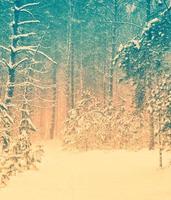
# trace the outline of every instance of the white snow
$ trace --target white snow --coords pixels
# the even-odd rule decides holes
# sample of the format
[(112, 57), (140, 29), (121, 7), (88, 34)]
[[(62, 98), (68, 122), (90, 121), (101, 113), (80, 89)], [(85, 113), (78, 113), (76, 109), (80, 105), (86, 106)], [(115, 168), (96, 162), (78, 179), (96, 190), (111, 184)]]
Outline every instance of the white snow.
[(36, 35), (36, 33), (35, 32), (31, 32), (29, 33), (24, 34), (12, 35), (11, 38), (12, 40), (17, 39), (19, 39), (28, 37)]
[(140, 41), (138, 40), (132, 40), (133, 44), (135, 45), (137, 49), (140, 49)]
[[(34, 17), (34, 15), (32, 14), (33, 13), (26, 9), (21, 9), (20, 12), (23, 12), (29, 14), (33, 19)], [(18, 9), (17, 7), (16, 11)]]
[[(28, 51), (34, 51), (34, 48), (37, 48), (37, 46), (20, 46), (16, 48), (15, 48), (12, 46), (10, 46), (10, 47), (15, 54), (15, 52)], [(36, 51), (36, 50), (35, 49), (35, 51)]]
[[(70, 152), (64, 151), (56, 145), (50, 142), (45, 148), (46, 152), (44, 160), (40, 167), (40, 170), (36, 171), (30, 171), (19, 174), (11, 179), (7, 187), (0, 189), (0, 199), (5, 200), (29, 200), (33, 199), (38, 200), (116, 200), (171, 200), (171, 168), (167, 167), (163, 169), (158, 169), (158, 151), (151, 151), (143, 150), (138, 152), (120, 151), (104, 151)], [(165, 166), (168, 166), (168, 159), (171, 155), (165, 153)]]
[(142, 35), (146, 33), (152, 26), (160, 21), (160, 19), (159, 18), (155, 18), (151, 20), (146, 24), (146, 25), (142, 32)]
[(41, 3), (37, 2), (38, 3), (34, 2), (36, 3), (29, 3), (22, 5), (24, 6), (18, 7), (15, 6), (15, 9), (19, 11), (24, 9), (28, 7), (39, 5)]
[(0, 45), (0, 49), (1, 48), (9, 52), (10, 52), (10, 49), (9, 49), (4, 46)]
[(17, 62), (13, 67), (16, 68), (20, 65), (26, 61), (30, 60), (26, 57), (27, 58), (24, 58)]
[(18, 25), (22, 25), (36, 23), (40, 23), (40, 21), (38, 20), (28, 20), (26, 21), (22, 21), (18, 23)]
[(148, 24), (152, 24), (160, 21), (159, 18), (155, 18), (151, 20), (148, 22)]
[(136, 9), (136, 6), (133, 2), (133, 4), (127, 4), (126, 7), (126, 12), (129, 14), (127, 15), (131, 15)]
[(50, 61), (55, 64), (57, 64), (53, 59), (43, 52), (39, 50), (38, 51), (38, 46), (19, 46), (15, 48), (12, 46), (10, 46), (11, 49), (14, 53), (18, 53), (24, 51), (37, 53), (43, 56)]

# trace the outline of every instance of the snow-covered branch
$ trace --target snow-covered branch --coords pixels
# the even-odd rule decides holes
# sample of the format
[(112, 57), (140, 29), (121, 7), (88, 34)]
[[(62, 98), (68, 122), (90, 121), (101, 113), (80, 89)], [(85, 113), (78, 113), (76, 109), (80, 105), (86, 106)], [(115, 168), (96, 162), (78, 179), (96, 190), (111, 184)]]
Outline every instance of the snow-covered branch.
[(0, 64), (2, 64), (5, 68), (6, 64), (4, 61), (0, 60)]
[(40, 21), (38, 20), (28, 20), (26, 21), (22, 21), (18, 23), (18, 25), (22, 25), (36, 23), (40, 23)]
[[(36, 131), (37, 130), (35, 126), (31, 120), (30, 118), (25, 118), (21, 120), (20, 124), (22, 125), (23, 124), (27, 124), (28, 127), (26, 127), (33, 131)], [(24, 112), (25, 112), (25, 111), (24, 110)]]
[[(31, 67), (28, 69), (34, 72), (34, 73), (45, 74), (49, 73), (49, 70), (44, 71), (42, 70), (37, 70)], [(40, 63), (39, 62), (39, 64), (40, 64)]]
[(30, 85), (36, 88), (44, 90), (45, 89), (57, 88), (56, 87), (55, 83), (54, 85), (49, 85), (43, 86), (45, 85), (38, 85), (36, 82), (36, 84), (32, 82), (25, 82), (20, 85)]
[(57, 64), (53, 59), (43, 52), (39, 50), (35, 49), (36, 48), (38, 47), (36, 46), (22, 46), (15, 48), (12, 46), (11, 47), (12, 51), (16, 53), (18, 53), (22, 51), (25, 51), (37, 53), (43, 56), (53, 63), (56, 64)]
[(18, 53), (22, 51), (32, 51), (33, 53), (34, 49), (35, 48), (38, 46), (20, 46), (16, 48), (15, 49), (12, 45), (11, 48), (11, 49), (14, 53)]
[[(169, 42), (170, 38), (168, 35), (170, 32), (170, 17), (171, 7), (169, 7), (169, 8), (159, 15), (159, 18), (155, 18), (149, 21), (144, 28), (141, 33), (140, 37), (134, 39), (127, 44), (121, 47), (118, 51), (113, 61), (114, 65), (115, 64), (120, 60), (121, 62), (121, 66), (128, 66), (129, 63), (133, 66), (137, 66), (138, 65), (134, 63), (140, 61), (140, 57), (138, 60), (138, 56), (139, 58), (141, 54), (147, 54), (147, 49), (151, 48), (150, 49), (149, 53), (150, 53), (154, 56), (154, 52), (158, 52), (158, 54), (163, 50), (165, 50), (169, 48)], [(166, 44), (164, 48), (162, 50), (163, 44)], [(161, 46), (160, 51), (159, 50), (159, 45)], [(142, 58), (142, 63), (144, 63), (144, 61)], [(167, 33), (162, 33), (165, 31)], [(128, 63), (128, 59), (129, 57), (129, 61)], [(148, 57), (151, 56), (150, 54)]]
[(29, 7), (39, 5), (41, 3), (39, 2), (35, 3), (37, 2), (33, 3), (29, 3), (24, 5), (20, 7), (15, 7), (15, 9), (19, 11)]
[[(38, 89), (42, 90), (56, 88), (56, 85), (55, 84), (47, 85), (42, 85), (41, 83), (39, 84), (34, 80), (36, 79), (32, 80), (31, 80), (19, 83), (11, 84), (10, 85), (14, 86), (15, 84), (15, 87), (20, 87), (31, 86)], [(3, 86), (6, 87), (6, 85)], [(34, 83), (35, 82), (37, 83)]]
[(22, 34), (14, 35), (10, 38), (13, 39), (17, 39), (29, 37), (37, 34), (35, 32), (31, 32), (29, 33)]
[(34, 17), (34, 15), (32, 14), (33, 13), (26, 9), (21, 9), (20, 12), (23, 12), (29, 14), (33, 19)]
[(9, 50), (7, 47), (0, 45), (0, 49), (1, 48), (9, 52), (10, 52), (10, 48)]
[(39, 50), (33, 50), (33, 51), (38, 53), (45, 57), (50, 61), (55, 64), (57, 64), (56, 61), (53, 60), (53, 59), (43, 52)]
[(21, 60), (12, 67), (16, 68), (23, 63), (29, 60), (28, 58), (24, 58)]
[(11, 65), (4, 59), (2, 59), (2, 61), (7, 67), (11, 68)]

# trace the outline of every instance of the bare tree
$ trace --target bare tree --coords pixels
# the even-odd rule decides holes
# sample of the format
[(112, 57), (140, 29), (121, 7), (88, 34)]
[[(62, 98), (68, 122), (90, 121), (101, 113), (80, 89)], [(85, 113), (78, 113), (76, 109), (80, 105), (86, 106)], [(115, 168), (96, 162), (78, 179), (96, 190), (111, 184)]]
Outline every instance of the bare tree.
[(75, 97), (74, 91), (75, 93), (74, 77), (74, 73), (75, 69), (74, 64), (74, 49), (73, 30), (74, 12), (74, 0), (69, 0), (68, 4), (69, 8), (69, 12), (68, 29), (68, 70), (67, 68), (68, 73), (67, 77), (68, 81), (67, 80), (68, 84), (68, 105), (69, 109), (75, 108), (74, 107), (75, 101)]
[[(4, 59), (3, 58), (1, 62), (6, 68), (7, 66), (8, 73), (8, 77), (6, 93), (4, 102), (7, 106), (8, 110), (7, 109), (8, 113), (11, 106), (12, 97), (14, 96), (15, 83), (16, 79), (16, 74), (18, 70), (26, 68), (31, 65), (36, 63), (35, 58), (37, 55), (42, 56), (49, 60), (51, 62), (56, 64), (56, 62), (43, 52), (40, 49), (40, 44), (36, 45), (22, 45), (22, 41), (27, 39), (36, 35), (36, 33), (34, 32), (29, 32), (23, 33), (23, 30), (25, 30), (25, 25), (28, 25), (35, 24), (39, 23), (39, 20), (35, 19), (30, 9), (31, 8), (40, 4), (35, 2), (34, 3), (30, 3), (22, 4), (22, 0), (14, 0), (13, 9), (13, 18), (11, 24), (11, 30), (12, 30), (10, 38), (11, 39), (11, 43), (9, 47), (6, 47), (1, 45), (0, 48), (4, 49), (7, 53), (8, 54), (8, 58)], [(29, 16), (31, 20), (22, 20), (22, 17), (23, 13)], [(4, 126), (9, 128), (9, 123), (6, 124), (8, 125), (4, 125)], [(24, 117), (24, 113), (22, 116)], [(8, 135), (10, 134), (8, 131)]]

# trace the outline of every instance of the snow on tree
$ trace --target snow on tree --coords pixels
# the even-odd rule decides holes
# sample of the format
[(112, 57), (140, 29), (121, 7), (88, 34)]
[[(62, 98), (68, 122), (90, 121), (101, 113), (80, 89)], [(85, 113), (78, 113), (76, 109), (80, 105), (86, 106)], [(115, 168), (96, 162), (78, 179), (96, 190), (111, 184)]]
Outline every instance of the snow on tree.
[(63, 137), (62, 137), (65, 147), (80, 149), (84, 150), (98, 148), (114, 148), (118, 149), (123, 148), (127, 149), (132, 148), (134, 149), (144, 147), (141, 139), (142, 135), (137, 132), (141, 132), (142, 126), (141, 119), (134, 113), (127, 112), (123, 105), (121, 108), (116, 108), (108, 104), (104, 106), (101, 101), (96, 98), (89, 92), (85, 92), (82, 98), (82, 100), (77, 103), (75, 108), (70, 111), (68, 116), (65, 122), (63, 130)]
[[(171, 30), (171, 25), (170, 27), (171, 19), (171, 7), (168, 8), (160, 14), (158, 18), (155, 18), (147, 22), (147, 23), (140, 37), (133, 40), (129, 43), (121, 48), (120, 48), (118, 53), (114, 60), (114, 63), (119, 63), (119, 66), (125, 71), (126, 75), (125, 79), (132, 79), (136, 85), (135, 103), (137, 102), (138, 107), (142, 107), (145, 101), (145, 97), (152, 94), (152, 92), (154, 85), (161, 75), (163, 73), (171, 73), (168, 71), (164, 61), (165, 61), (165, 55), (170, 48), (171, 40), (170, 34)], [(158, 102), (158, 108), (157, 112), (159, 114), (163, 104), (160, 104), (160, 98), (163, 99), (158, 97), (155, 101), (155, 103)], [(154, 113), (150, 112), (151, 116), (150, 120), (152, 123), (152, 129), (155, 128), (153, 124), (153, 114)], [(167, 92), (169, 90), (166, 88), (160, 88), (161, 91)], [(169, 105), (169, 96), (167, 96), (166, 100)], [(154, 140), (154, 135), (150, 137)], [(160, 166), (162, 166), (162, 162), (160, 162)], [(165, 110), (166, 114), (168, 112)], [(152, 98), (152, 96), (149, 97)], [(161, 150), (160, 153), (161, 156)]]
[(160, 149), (160, 167), (162, 167), (162, 152), (164, 149), (169, 150), (171, 150), (171, 73), (167, 73), (169, 74), (163, 74), (154, 84), (154, 86), (152, 90), (151, 95), (148, 100), (148, 111), (153, 115), (155, 123), (154, 122), (155, 141), (158, 145)]
[(13, 124), (13, 120), (11, 116), (9, 115), (7, 106), (3, 103), (0, 103), (0, 121), (2, 122), (3, 126), (1, 128), (3, 129), (1, 130), (3, 133), (1, 137), (1, 149), (4, 150), (8, 150), (8, 148), (10, 141), (9, 129), (12, 124)]
[(115, 63), (119, 62), (121, 67), (123, 68), (126, 73), (126, 78), (131, 78), (135, 79), (138, 78), (143, 79), (146, 74), (146, 72), (154, 70), (157, 72), (160, 68), (160, 63), (164, 57), (164, 52), (166, 52), (170, 47), (170, 43), (171, 39), (170, 34), (171, 28), (170, 23), (171, 19), (170, 15), (171, 11), (171, 7), (167, 9), (167, 10), (160, 14), (159, 18), (156, 18), (149, 21), (142, 32), (141, 36), (138, 38), (136, 38), (126, 45), (121, 47), (113, 62)]
[[(28, 72), (30, 67), (35, 65), (35, 61), (38, 55), (43, 57), (48, 60), (52, 63), (56, 64), (56, 62), (49, 56), (40, 50), (40, 44), (34, 45), (27, 44), (22, 45), (23, 40), (29, 40), (30, 37), (36, 36), (36, 32), (26, 32), (25, 25), (30, 25), (35, 24), (40, 22), (34, 18), (30, 8), (31, 8), (40, 4), (35, 2), (23, 4), (21, 0), (14, 0), (12, 9), (13, 13), (13, 19), (11, 24), (11, 28), (12, 32), (10, 37), (11, 43), (8, 48), (1, 45), (0, 48), (4, 50), (8, 56), (8, 58), (4, 58), (0, 61), (2, 65), (7, 68), (8, 73), (8, 77), (6, 93), (4, 101), (5, 102), (0, 104), (0, 111), (1, 119), (4, 125), (4, 129), (2, 129), (2, 146), (3, 150), (7, 149), (6, 153), (2, 153), (2, 158), (3, 162), (0, 162), (0, 176), (2, 184), (7, 177), (7, 180), (13, 171), (19, 171), (23, 168), (29, 168), (36, 162), (41, 160), (39, 158), (34, 158), (36, 153), (36, 157), (39, 151), (41, 155), (42, 150), (40, 146), (37, 150), (32, 149), (29, 137), (30, 131), (36, 131), (35, 126), (31, 119), (29, 106), (27, 96), (28, 98), (28, 89), (32, 83), (28, 78), (28, 73), (26, 73), (26, 82), (23, 84), (25, 89), (24, 96), (24, 102), (21, 111), (21, 120), (19, 128), (19, 135), (15, 138), (11, 134), (11, 129), (13, 125), (12, 112), (12, 100), (14, 93), (17, 72), (22, 69)], [(23, 20), (22, 19), (23, 14), (29, 15), (27, 16), (32, 18), (31, 19)], [(14, 166), (16, 165), (20, 165), (19, 169)], [(8, 162), (14, 163), (9, 165), (8, 166)], [(20, 162), (24, 162), (26, 164), (21, 164)]]
[[(1, 45), (0, 48), (3, 48), (7, 53), (9, 58), (5, 59), (2, 59), (3, 64), (6, 68), (7, 66), (8, 74), (7, 88), (6, 92), (5, 103), (7, 105), (8, 109), (11, 107), (11, 100), (14, 94), (15, 83), (16, 79), (16, 75), (17, 71), (28, 66), (35, 63), (35, 59), (34, 58), (38, 55), (42, 56), (49, 60), (51, 62), (56, 64), (56, 62), (51, 58), (43, 52), (40, 49), (40, 45), (22, 45), (22, 41), (27, 39), (36, 35), (36, 33), (34, 32), (29, 32), (23, 33), (23, 30), (26, 31), (25, 25), (27, 25), (39, 23), (39, 20), (36, 20), (33, 16), (32, 12), (29, 10), (34, 6), (36, 6), (40, 4), (35, 2), (23, 4), (21, 0), (16, 0), (14, 1), (13, 12), (13, 19), (11, 24), (11, 28), (12, 32), (10, 37), (11, 43), (9, 47), (5, 47)], [(29, 16), (27, 17), (32, 19), (23, 20), (22, 17), (23, 13)]]

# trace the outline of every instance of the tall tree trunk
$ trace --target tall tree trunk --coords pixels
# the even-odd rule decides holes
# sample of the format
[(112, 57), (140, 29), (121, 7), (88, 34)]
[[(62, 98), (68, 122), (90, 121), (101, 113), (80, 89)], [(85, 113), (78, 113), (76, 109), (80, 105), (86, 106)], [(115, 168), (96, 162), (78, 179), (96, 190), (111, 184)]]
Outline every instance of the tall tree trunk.
[[(152, 110), (152, 112), (149, 113), (149, 125), (150, 137), (149, 146), (149, 150), (153, 150), (155, 146), (155, 140), (154, 125), (154, 119), (153, 112), (153, 107), (151, 108)], [(149, 94), (150, 98), (152, 94), (152, 86), (150, 82)], [(151, 83), (151, 80), (150, 81)]]
[(107, 81), (106, 78), (107, 74), (106, 76), (107, 72), (107, 63), (108, 65), (107, 58), (107, 35), (108, 37), (107, 31), (107, 27), (104, 28), (106, 29), (105, 36), (105, 42), (104, 40), (105, 44), (104, 52), (105, 50), (104, 54), (105, 52), (105, 58), (103, 66), (103, 103), (105, 107), (106, 101), (107, 90), (106, 92)]
[(70, 79), (71, 85), (71, 98), (70, 96), (71, 100), (71, 109), (73, 109), (75, 105), (75, 90), (74, 77), (75, 73), (74, 62), (74, 51), (73, 40), (71, 39), (72, 40), (71, 43), (71, 61), (70, 66), (71, 76), (70, 74), (71, 81)]
[(159, 134), (158, 132), (159, 136), (159, 165), (161, 169), (163, 166), (163, 143), (162, 138), (161, 123), (161, 118), (162, 116), (160, 112), (159, 115)]
[(103, 103), (105, 107), (106, 101), (106, 62), (103, 66)]
[(75, 73), (74, 64), (74, 52), (73, 35), (73, 27), (74, 9), (74, 4), (73, 0), (69, 0), (69, 11), (68, 28), (68, 57), (67, 80), (67, 89), (68, 105), (68, 109), (70, 109), (74, 108), (75, 100), (75, 93), (74, 95), (75, 90), (74, 77)]
[[(150, 137), (149, 146), (149, 150), (153, 150), (155, 145), (155, 141), (153, 140), (155, 140), (154, 131), (154, 121), (153, 112), (150, 113), (150, 119), (149, 117), (150, 123), (149, 121), (150, 131)], [(151, 0), (146, 0), (146, 22), (148, 22), (151, 18)], [(149, 90), (150, 90), (149, 95), (151, 95), (152, 86), (151, 85), (151, 80), (149, 80), (150, 87)], [(149, 39), (148, 37), (149, 41), (151, 38), (151, 34), (149, 34)]]
[(163, 166), (163, 151), (161, 138), (161, 134), (159, 132), (159, 165), (161, 169)]
[(50, 139), (53, 139), (55, 135), (54, 136), (56, 124), (56, 116), (57, 116), (56, 112), (56, 108), (57, 94), (57, 87), (56, 89), (57, 80), (56, 75), (57, 71), (57, 67), (55, 66), (54, 65), (52, 72), (53, 72), (52, 74), (53, 90), (53, 96), (52, 111), (51, 122), (50, 135)]
[(8, 106), (11, 102), (11, 100), (14, 94), (15, 81), (16, 77), (16, 72), (15, 68), (8, 68), (8, 77), (7, 90), (6, 95), (5, 102)]
[(82, 24), (80, 24), (80, 52), (81, 50), (80, 55), (81, 53), (80, 58), (80, 92), (81, 98), (83, 96), (83, 92), (84, 88), (83, 83), (83, 37)]
[(20, 12), (15, 8), (20, 7), (20, 2), (19, 0), (15, 0), (14, 3), (13, 21), (12, 28), (12, 35), (11, 44), (10, 61), (10, 65), (8, 67), (8, 77), (7, 90), (5, 100), (5, 102), (8, 106), (11, 102), (11, 100), (14, 94), (15, 82), (16, 71), (14, 65), (15, 67), (17, 53), (12, 49), (15, 49), (17, 46), (18, 38), (15, 37), (18, 35), (18, 30), (19, 14)]
[[(14, 50), (17, 46), (18, 38), (16, 37), (18, 34), (18, 28), (19, 14), (19, 10), (16, 8), (20, 6), (20, 2), (19, 0), (15, 0), (14, 3), (13, 14), (12, 33), (11, 44), (10, 53), (9, 64), (7, 65), (8, 71), (8, 77), (6, 89), (5, 94), (5, 99), (4, 101), (7, 107), (7, 108), (6, 112), (11, 116), (10, 106), (12, 97), (13, 97), (14, 93), (15, 84), (16, 76), (16, 68), (15, 70), (16, 58), (17, 54)], [(10, 144), (11, 137), (11, 133), (10, 128), (13, 122), (11, 120), (7, 121), (5, 119), (4, 124), (4, 126), (5, 130), (2, 136), (3, 140), (3, 149), (8, 151), (8, 148)]]
[(117, 22), (118, 8), (118, 4), (117, 0), (114, 0), (114, 13), (112, 21), (112, 49), (111, 62), (109, 70), (109, 103), (111, 104), (113, 101), (113, 73), (114, 69), (113, 60), (115, 56), (116, 52), (116, 42), (117, 34), (116, 36)]
[(155, 141), (154, 137), (155, 139), (154, 132), (154, 122), (153, 113), (150, 113), (150, 120), (149, 118), (150, 122), (149, 121), (150, 125), (149, 123), (150, 127), (150, 139), (149, 146), (149, 150), (153, 150), (155, 145), (154, 139)]

